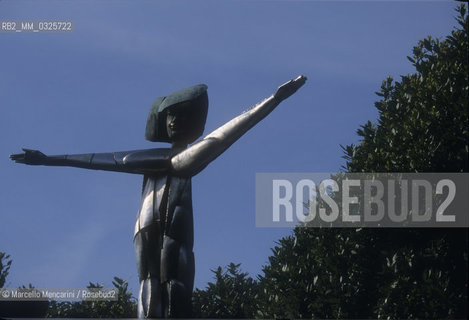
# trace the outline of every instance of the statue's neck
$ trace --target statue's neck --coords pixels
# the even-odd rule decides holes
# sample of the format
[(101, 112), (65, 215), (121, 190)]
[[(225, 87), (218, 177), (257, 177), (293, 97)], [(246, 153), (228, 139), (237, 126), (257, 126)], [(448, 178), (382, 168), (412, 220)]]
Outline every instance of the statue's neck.
[(172, 153), (175, 154), (176, 154), (187, 148), (187, 144), (183, 143), (176, 143), (176, 142), (172, 144)]

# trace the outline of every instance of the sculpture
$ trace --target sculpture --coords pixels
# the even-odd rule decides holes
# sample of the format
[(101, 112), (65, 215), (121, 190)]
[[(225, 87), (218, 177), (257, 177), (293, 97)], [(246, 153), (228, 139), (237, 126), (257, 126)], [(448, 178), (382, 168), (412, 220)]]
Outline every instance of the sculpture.
[(187, 146), (203, 134), (208, 107), (207, 85), (199, 85), (184, 89), (158, 99), (152, 105), (147, 122), (145, 136), (146, 140), (172, 143), (172, 148), (164, 148), (104, 153), (46, 156), (38, 150), (23, 149), (24, 153), (9, 155), (14, 162), (32, 165), (65, 166), (143, 174), (142, 202), (135, 227), (134, 240), (140, 284), (138, 311), (139, 318), (168, 318), (189, 317), (191, 310), (191, 297), (194, 279), (193, 232), (193, 222), (191, 192), (191, 177), (197, 174), (251, 128), (270, 113), (281, 102), (297, 91), (306, 82), (306, 77), (301, 76), (284, 84), (271, 96), (222, 126), (188, 148)]

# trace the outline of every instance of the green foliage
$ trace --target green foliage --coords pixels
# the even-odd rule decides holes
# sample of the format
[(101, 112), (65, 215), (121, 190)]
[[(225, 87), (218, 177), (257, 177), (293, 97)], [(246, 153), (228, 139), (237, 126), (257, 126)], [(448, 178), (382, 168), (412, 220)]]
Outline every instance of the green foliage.
[(267, 266), (263, 268), (264, 275), (260, 279), (262, 294), (259, 303), (260, 316), (266, 318), (439, 318), (447, 317), (465, 318), (467, 314), (467, 235), (463, 232), (448, 232), (444, 229), (326, 229), (296, 228), (292, 236), (281, 239), (275, 248)]
[[(137, 314), (136, 309), (136, 302), (132, 294), (128, 289), (128, 282), (114, 276), (113, 286), (117, 289), (118, 301), (90, 301), (70, 302), (66, 301), (62, 302), (52, 301), (48, 302), (38, 301), (3, 301), (0, 307), (3, 316), (29, 316), (42, 317), (47, 308), (48, 308), (46, 317), (55, 318), (135, 318)], [(0, 251), (0, 288), (3, 288), (12, 262), (9, 255)], [(102, 288), (103, 285), (90, 283), (87, 288)], [(26, 289), (30, 290), (34, 288), (30, 283), (27, 287), (23, 285), (18, 289)]]
[[(118, 301), (85, 301), (73, 302), (65, 301), (63, 302), (51, 301), (47, 315), (50, 318), (135, 318), (137, 315), (136, 308), (136, 302), (132, 295), (128, 290), (128, 283), (126, 281), (114, 276), (113, 286), (118, 290)], [(87, 288), (103, 288), (103, 286), (97, 283), (95, 284), (90, 282)]]
[(415, 66), (416, 72), (402, 77), (400, 82), (393, 82), (392, 77), (384, 80), (377, 95), (382, 99), (374, 104), (379, 112), (378, 124), (366, 123), (356, 132), (362, 139), (361, 144), (344, 147), (347, 172), (467, 172), (469, 168), (468, 142), (469, 138), (468, 107), (469, 76), (468, 55), (468, 22), (465, 4), (461, 4), (458, 8), (459, 17), (456, 19), (460, 28), (456, 29), (443, 41), (429, 37), (420, 41), (413, 51), (413, 56), (407, 58)]
[[(4, 300), (0, 302), (0, 317), (18, 317), (22, 318), (27, 317), (31, 318), (32, 317), (36, 318), (43, 317), (49, 305), (48, 301), (12, 301)], [(3, 252), (0, 252), (0, 289), (4, 287), (12, 262), (9, 255)], [(24, 286), (18, 287), (19, 291), (25, 290), (28, 291), (35, 290), (31, 283), (28, 287)]]
[(369, 247), (365, 239), (360, 239), (361, 231), (349, 229), (318, 229), (296, 228), (292, 236), (281, 239), (278, 244), (273, 250), (273, 254), (269, 259), (269, 265), (263, 268), (264, 275), (260, 281), (263, 290), (264, 298), (262, 307), (262, 317), (287, 318), (344, 318), (364, 316), (364, 311), (375, 303), (376, 292), (374, 274), (376, 265), (374, 259), (375, 253), (373, 249)]
[(10, 256), (3, 252), (0, 252), (0, 288), (4, 288), (2, 287), (4, 286), (6, 281), (6, 277), (8, 276), (12, 261), (10, 258)]
[(255, 305), (257, 296), (258, 286), (256, 281), (249, 277), (247, 273), (240, 272), (240, 264), (230, 263), (224, 270), (220, 267), (211, 271), (214, 273), (216, 282), (214, 283), (209, 282), (207, 288), (203, 290), (196, 289), (193, 295), (193, 318), (253, 318), (256, 314), (257, 306)]
[(378, 304), (374, 311), (378, 317), (408, 317), (441, 318), (445, 317), (460, 318), (467, 318), (467, 230), (429, 229), (416, 229), (412, 230), (404, 229), (396, 232), (388, 231), (382, 234), (396, 237), (395, 242), (384, 254), (387, 263), (381, 265), (381, 281)]
[[(277, 318), (467, 318), (467, 229), (364, 229), (296, 228), (292, 236), (281, 239), (273, 251), (259, 284), (262, 289), (259, 304), (262, 317)], [(468, 22), (465, 4), (458, 6), (458, 28), (442, 41), (430, 37), (419, 42), (409, 59), (416, 69), (415, 73), (403, 77), (399, 83), (389, 78), (384, 81), (378, 94), (382, 99), (375, 104), (379, 112), (378, 123), (365, 123), (357, 132), (362, 139), (360, 144), (344, 147), (346, 162), (345, 169), (349, 172), (468, 172), (468, 87)]]

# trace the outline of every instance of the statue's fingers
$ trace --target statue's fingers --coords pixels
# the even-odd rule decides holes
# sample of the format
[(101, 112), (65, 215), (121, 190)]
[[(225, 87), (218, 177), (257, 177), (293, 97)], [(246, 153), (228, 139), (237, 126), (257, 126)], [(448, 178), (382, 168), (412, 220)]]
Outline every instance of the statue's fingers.
[(305, 82), (297, 82), (299, 83), (295, 83), (294, 88), (294, 90), (295, 92), (304, 85)]
[(24, 158), (24, 153), (20, 153), (22, 154), (12, 154), (8, 157), (11, 157), (9, 158), (16, 161), (18, 159)]
[(25, 163), (25, 161), (24, 154), (12, 154), (14, 155), (10, 155), (10, 159), (15, 162), (18, 163)]
[(304, 85), (305, 81), (306, 83), (307, 78), (304, 76), (300, 76), (293, 81), (298, 84), (300, 86)]

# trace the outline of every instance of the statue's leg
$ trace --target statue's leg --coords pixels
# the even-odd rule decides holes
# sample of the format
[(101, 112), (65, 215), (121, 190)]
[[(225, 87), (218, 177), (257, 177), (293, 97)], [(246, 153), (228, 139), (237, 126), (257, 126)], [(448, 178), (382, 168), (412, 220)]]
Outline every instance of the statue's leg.
[(134, 243), (137, 259), (137, 264), (140, 283), (140, 289), (138, 303), (138, 318), (161, 318), (163, 314), (162, 290), (160, 276), (160, 266), (161, 240), (159, 230), (159, 225), (154, 224), (139, 231), (134, 238)]
[(162, 295), (161, 284), (158, 278), (149, 278), (140, 282), (140, 290), (137, 311), (139, 318), (162, 318), (162, 305), (161, 301)]
[(161, 279), (165, 286), (163, 289), (164, 299), (168, 303), (165, 305), (164, 316), (170, 318), (175, 318), (190, 317), (192, 309), (191, 304), (194, 276), (194, 257), (192, 248), (166, 235), (164, 238), (162, 254)]

